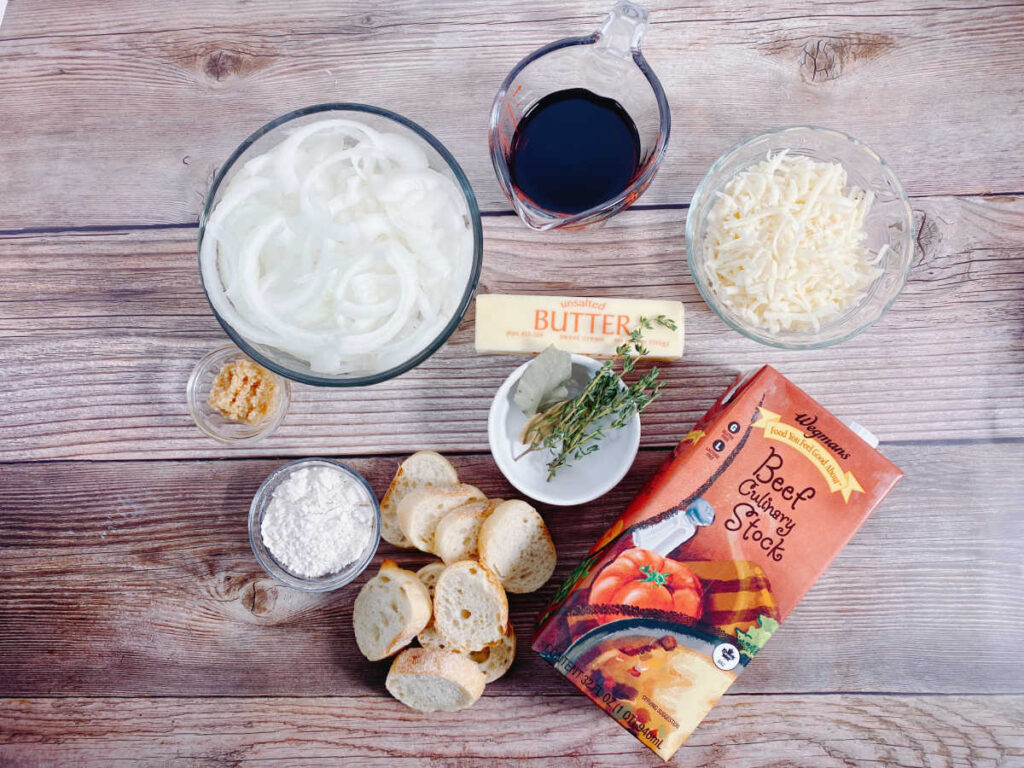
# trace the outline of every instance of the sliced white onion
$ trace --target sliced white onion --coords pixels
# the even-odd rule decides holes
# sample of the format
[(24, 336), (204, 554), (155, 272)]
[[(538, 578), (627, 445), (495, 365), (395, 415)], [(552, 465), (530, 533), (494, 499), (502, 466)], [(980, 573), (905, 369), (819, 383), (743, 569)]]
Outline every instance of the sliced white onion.
[(223, 320), (251, 343), (272, 347), (307, 363), (313, 372), (329, 374), (370, 373), (393, 367), (425, 350), (454, 315), (471, 270), (473, 242), (467, 205), (461, 190), (449, 176), (430, 168), (427, 155), (417, 142), (399, 133), (381, 133), (354, 120), (324, 119), (295, 129), (274, 148), (246, 162), (228, 183), (207, 224), (200, 254), (202, 276), (214, 307)]

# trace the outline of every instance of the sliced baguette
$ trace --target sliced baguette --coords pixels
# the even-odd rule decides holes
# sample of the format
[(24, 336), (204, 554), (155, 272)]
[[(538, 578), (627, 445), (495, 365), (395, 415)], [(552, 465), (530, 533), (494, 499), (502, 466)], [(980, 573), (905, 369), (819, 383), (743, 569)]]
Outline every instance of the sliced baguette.
[(472, 705), (480, 698), (485, 686), (485, 675), (480, 668), (466, 657), (444, 651), (424, 648), (412, 648), (404, 651), (394, 660), (386, 679), (386, 689), (397, 699), (410, 708), (423, 712), (445, 711), (450, 712), (460, 710)]
[(437, 630), (432, 621), (417, 637), (422, 647), (427, 648), (450, 651), (467, 657), (479, 667), (485, 676), (487, 684), (493, 682), (505, 674), (514, 660), (516, 649), (516, 637), (511, 622), (507, 626), (501, 639), (497, 644), (485, 647), (476, 651), (462, 651), (451, 649)]
[(418, 488), (445, 487), (458, 484), (458, 477), (455, 468), (441, 455), (432, 451), (420, 451), (407, 458), (399, 467), (380, 505), (381, 513), (381, 534), (384, 539), (395, 546), (410, 548), (414, 545), (404, 536), (398, 522), (398, 505), (407, 494)]
[(417, 640), (422, 647), (440, 650), (451, 650), (448, 644), (437, 629), (432, 619), (428, 624), (417, 636)]
[(434, 623), (436, 628), (449, 650), (474, 651), (501, 641), (508, 622), (508, 604), (506, 595), (498, 578), (484, 566), (474, 561), (461, 561), (450, 565), (442, 572), (435, 587), (434, 604)]
[(481, 527), (478, 542), (479, 560), (496, 574), (507, 591), (513, 593), (525, 593), (535, 591), (545, 584), (554, 572), (557, 559), (556, 550), (542, 518), (534, 508), (523, 501), (511, 500), (501, 504), (490, 514)]
[[(438, 561), (434, 561), (423, 566), (417, 571), (417, 575), (427, 588), (432, 600), (434, 595), (437, 579), (446, 567), (444, 563)], [(437, 630), (432, 619), (418, 635), (417, 638), (421, 646), (441, 650), (448, 650), (448, 645)]]
[(384, 560), (378, 573), (363, 586), (356, 598), (353, 609), (353, 622), (356, 640), (360, 652), (369, 660), (374, 661), (382, 659), (395, 653), (411, 642), (414, 637), (425, 628), (430, 620), (432, 611), (431, 600), (426, 588), (414, 573), (400, 568), (392, 560)]
[(444, 488), (422, 488), (411, 491), (401, 501), (398, 506), (398, 523), (405, 538), (422, 551), (434, 554), (434, 535), (437, 524), (442, 517), (450, 511), (467, 502), (485, 498), (478, 488), (465, 484), (460, 484)]
[(497, 680), (507, 672), (514, 660), (516, 651), (516, 636), (511, 623), (509, 623), (501, 640), (498, 644), (487, 646), (480, 650), (466, 653), (465, 655), (478, 666), (483, 673), (488, 684)]
[(447, 564), (470, 559), (478, 559), (477, 543), (480, 529), (484, 521), (503, 500), (497, 499), (486, 499), (468, 502), (448, 512), (437, 524), (434, 535), (435, 552)]
[[(434, 561), (423, 566), (416, 572), (417, 576), (426, 587), (432, 601), (437, 580), (445, 568), (445, 564), (439, 561)], [(434, 625), (432, 617), (427, 625), (417, 636), (421, 646), (428, 648), (434, 648), (442, 650), (446, 650), (446, 645), (441, 639)]]
[(434, 589), (438, 578), (445, 568), (445, 564), (439, 561), (434, 561), (423, 566), (415, 572), (417, 576), (427, 589), (431, 600), (433, 599)]

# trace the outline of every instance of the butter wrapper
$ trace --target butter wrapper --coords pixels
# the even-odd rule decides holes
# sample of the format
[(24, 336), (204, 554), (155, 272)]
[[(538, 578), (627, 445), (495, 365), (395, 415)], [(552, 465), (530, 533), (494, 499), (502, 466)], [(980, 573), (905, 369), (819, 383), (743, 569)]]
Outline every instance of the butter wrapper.
[(476, 297), (476, 351), (481, 354), (505, 354), (538, 353), (553, 344), (565, 351), (599, 357), (610, 357), (643, 317), (652, 321), (660, 315), (676, 323), (675, 331), (654, 323), (652, 329), (645, 329), (643, 338), (652, 359), (675, 360), (683, 356), (683, 304), (677, 301), (484, 294)]

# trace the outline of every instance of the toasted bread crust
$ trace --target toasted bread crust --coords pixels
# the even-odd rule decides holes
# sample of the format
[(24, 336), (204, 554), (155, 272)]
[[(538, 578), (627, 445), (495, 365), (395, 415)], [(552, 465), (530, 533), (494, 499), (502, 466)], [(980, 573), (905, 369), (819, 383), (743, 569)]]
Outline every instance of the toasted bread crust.
[[(444, 651), (424, 648), (412, 648), (404, 651), (393, 662), (386, 681), (387, 690), (397, 699), (411, 708), (421, 711), (455, 711), (472, 705), (478, 700), (484, 689), (486, 678), (483, 672), (470, 660), (460, 655)], [(446, 694), (456, 694), (456, 702), (450, 706), (438, 706), (436, 702), (417, 698), (414, 691), (403, 685), (407, 678), (431, 678), (437, 686), (447, 688)]]

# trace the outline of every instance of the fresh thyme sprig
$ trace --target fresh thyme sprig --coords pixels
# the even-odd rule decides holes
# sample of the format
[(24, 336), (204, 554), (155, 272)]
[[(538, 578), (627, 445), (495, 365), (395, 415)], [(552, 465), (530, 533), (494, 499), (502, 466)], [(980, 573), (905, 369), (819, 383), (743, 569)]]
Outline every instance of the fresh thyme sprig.
[[(608, 431), (621, 428), (659, 397), (665, 382), (658, 381), (659, 371), (655, 366), (632, 384), (622, 388), (619, 381), (635, 369), (637, 359), (650, 353), (643, 341), (643, 331), (654, 329), (654, 324), (673, 330), (677, 328), (676, 323), (662, 314), (652, 321), (642, 317), (623, 343), (616, 348), (615, 356), (603, 364), (585, 390), (577, 397), (558, 403), (533, 416), (524, 427), (520, 441), (528, 446), (522, 455), (546, 448), (553, 457), (548, 464), (548, 482), (559, 469), (598, 450), (598, 443)], [(606, 417), (612, 420), (605, 426), (595, 426)], [(621, 366), (621, 373), (617, 375), (613, 367), (617, 361)]]

